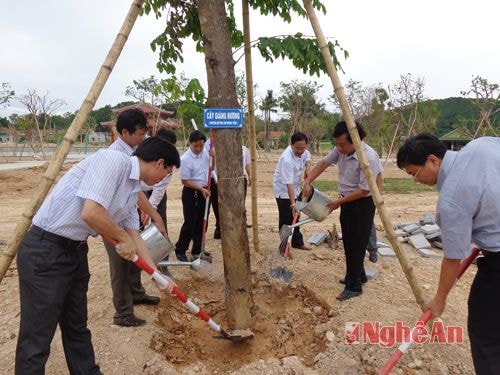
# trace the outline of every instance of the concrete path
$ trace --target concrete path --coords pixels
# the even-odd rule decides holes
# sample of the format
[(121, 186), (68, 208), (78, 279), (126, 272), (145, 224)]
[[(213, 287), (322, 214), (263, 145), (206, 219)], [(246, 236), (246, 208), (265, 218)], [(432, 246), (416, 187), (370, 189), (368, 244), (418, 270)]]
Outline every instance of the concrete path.
[[(7, 163), (0, 163), (0, 171), (5, 170), (14, 170), (19, 169), (30, 168), (42, 166), (50, 161), (30, 160), (25, 161), (15, 161)], [(90, 154), (69, 154), (66, 158), (66, 162), (74, 162), (79, 161), (83, 159)]]

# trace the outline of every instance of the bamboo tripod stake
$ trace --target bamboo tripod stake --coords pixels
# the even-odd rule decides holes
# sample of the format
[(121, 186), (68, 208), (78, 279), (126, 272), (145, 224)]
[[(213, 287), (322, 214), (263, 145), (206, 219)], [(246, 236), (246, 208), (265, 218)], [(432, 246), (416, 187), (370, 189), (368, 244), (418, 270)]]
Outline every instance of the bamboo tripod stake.
[(251, 189), (253, 242), (254, 250), (258, 253), (260, 252), (257, 204), (257, 176), (256, 153), (255, 119), (255, 111), (253, 85), (252, 61), (251, 54), (250, 38), (249, 11), (248, 0), (243, 0), (242, 3), (244, 39), (245, 49), (245, 60), (246, 82), (249, 119), (249, 146), (251, 157), (251, 174), (250, 179), (251, 183), (250, 187)]
[(413, 270), (401, 248), (400, 244), (397, 240), (392, 224), (385, 208), (383, 200), (374, 180), (365, 155), (361, 146), (361, 141), (358, 134), (354, 119), (351, 113), (340, 81), (324, 36), (312, 5), (311, 0), (303, 0), (303, 3), (314, 31), (322, 54), (325, 61), (326, 67), (334, 88), (334, 91), (337, 96), (345, 119), (348, 126), (349, 133), (353, 141), (360, 163), (362, 170), (369, 185), (373, 199), (389, 240), (394, 249), (399, 262), (414, 294), (416, 301), (424, 312), (424, 298), (415, 276)]
[(14, 237), (9, 243), (6, 249), (0, 253), (0, 282), (1, 282), (18, 250), (20, 243), (30, 226), (35, 213), (43, 201), (54, 182), (61, 168), (64, 161), (88, 116), (93, 108), (113, 69), (133, 27), (142, 7), (144, 0), (134, 0), (115, 40), (89, 91), (78, 112), (67, 131), (57, 152), (52, 158), (43, 177), (38, 189), (25, 209), (20, 220), (15, 229)]

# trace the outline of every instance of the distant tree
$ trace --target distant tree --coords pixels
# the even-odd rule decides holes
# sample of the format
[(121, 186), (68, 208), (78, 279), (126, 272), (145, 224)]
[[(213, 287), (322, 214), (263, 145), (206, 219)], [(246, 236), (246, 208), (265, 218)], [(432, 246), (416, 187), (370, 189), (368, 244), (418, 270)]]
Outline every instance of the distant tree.
[(94, 120), (97, 125), (98, 125), (102, 122), (111, 121), (113, 117), (113, 113), (112, 109), (110, 105), (106, 105), (106, 106), (96, 109), (91, 112), (91, 116)]
[(281, 108), (290, 115), (291, 131), (292, 134), (298, 131), (302, 131), (303, 125), (306, 119), (310, 119), (316, 115), (323, 108), (323, 104), (318, 101), (316, 97), (318, 90), (323, 86), (313, 81), (301, 81), (295, 80), (290, 83), (280, 82), (281, 91), (281, 95), (279, 99)]
[(10, 100), (15, 97), (15, 91), (11, 89), (10, 84), (5, 82), (2, 82), (0, 88), (0, 106), (6, 106), (8, 105)]
[(273, 95), (273, 90), (268, 90), (266, 96), (262, 100), (260, 108), (263, 112), (264, 118), (264, 148), (266, 152), (270, 152), (270, 133), (271, 113), (278, 111), (275, 109), (278, 105), (278, 101)]
[[(44, 138), (47, 130), (50, 126), (51, 117), (55, 111), (66, 103), (60, 99), (49, 99), (48, 91), (44, 96), (40, 95), (33, 89), (28, 89), (28, 93), (17, 97), (17, 100), (25, 106), (30, 115), (36, 130), (38, 137), (40, 150), (41, 150), (43, 159), (46, 160), (46, 157), (44, 149)], [(31, 146), (35, 152), (34, 138), (32, 136), (31, 141)]]
[(471, 79), (471, 85), (469, 90), (460, 92), (464, 96), (473, 96), (475, 105), (479, 110), (479, 118), (473, 134), (473, 138), (479, 137), (485, 135), (488, 129), (496, 136), (497, 134), (494, 127), (492, 125), (492, 120), (495, 115), (500, 112), (500, 88), (499, 84), (493, 83), (489, 83), (488, 80), (478, 75)]

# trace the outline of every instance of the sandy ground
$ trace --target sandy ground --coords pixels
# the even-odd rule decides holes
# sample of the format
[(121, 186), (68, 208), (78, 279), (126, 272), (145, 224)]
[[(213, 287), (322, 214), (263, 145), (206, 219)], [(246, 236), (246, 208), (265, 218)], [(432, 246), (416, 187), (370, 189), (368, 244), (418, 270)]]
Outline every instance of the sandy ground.
[[(121, 328), (111, 324), (113, 313), (107, 255), (100, 239), (90, 239), (89, 263), (92, 275), (88, 294), (89, 322), (98, 363), (105, 374), (377, 374), (396, 347), (384, 348), (376, 344), (349, 345), (344, 342), (346, 322), (379, 322), (381, 326), (394, 325), (398, 320), (411, 327), (421, 313), (396, 258), (382, 258), (375, 264), (366, 261), (365, 266), (380, 270), (379, 277), (365, 284), (363, 296), (339, 303), (335, 298), (343, 289), (338, 281), (345, 273), (343, 248), (331, 248), (326, 244), (315, 246), (311, 252), (292, 250), (293, 259), (284, 263), (276, 257), (278, 237), (276, 204), (272, 194), (272, 175), (279, 153), (259, 156), (258, 210), (260, 253), (251, 250), (253, 293), (257, 313), (253, 340), (238, 344), (214, 338), (214, 333), (206, 324), (190, 314), (178, 301), (169, 296), (163, 296), (158, 307), (136, 306), (136, 315), (147, 320), (146, 326), (135, 328)], [(469, 374), (473, 372), (466, 329), (467, 295), (475, 270), (474, 265), (452, 291), (443, 319), (444, 326), (463, 326), (464, 343), (458, 344), (427, 343), (413, 346), (393, 372), (397, 374)], [(206, 248), (213, 253), (213, 269), (208, 279), (188, 269), (176, 268), (171, 270), (180, 288), (219, 323), (225, 327), (223, 266), (220, 241), (213, 239), (213, 220), (210, 220)], [(2, 212), (0, 219), (0, 240), (11, 241), (15, 226), (44, 172), (44, 167), (27, 169), (0, 171), (0, 193)], [(0, 325), (0, 373), (12, 375), (19, 322), (19, 303), (17, 269), (14, 261), (0, 285)], [(433, 212), (438, 193), (427, 192), (407, 195), (384, 194), (384, 202), (394, 224), (415, 222), (426, 212)], [(432, 297), (437, 282), (440, 258), (424, 258), (406, 244), (403, 248), (426, 296)], [(181, 182), (175, 178), (169, 189), (168, 213), (170, 237), (175, 241), (182, 223)], [(47, 374), (68, 374), (59, 331), (53, 339), (51, 354), (46, 367)], [(334, 223), (339, 229), (338, 212), (334, 212), (324, 222), (308, 224), (301, 229), (306, 239), (314, 233), (331, 230)], [(282, 265), (293, 272), (292, 284), (285, 284), (269, 277), (269, 268)], [(390, 163), (385, 166), (385, 177), (404, 177), (403, 173)], [(148, 293), (158, 295), (157, 287), (146, 277), (142, 277)], [(336, 171), (332, 167), (321, 178), (336, 178)], [(378, 216), (379, 240), (387, 243)], [(247, 208), (250, 213), (250, 200), (248, 196)], [(248, 231), (251, 245), (252, 229)]]

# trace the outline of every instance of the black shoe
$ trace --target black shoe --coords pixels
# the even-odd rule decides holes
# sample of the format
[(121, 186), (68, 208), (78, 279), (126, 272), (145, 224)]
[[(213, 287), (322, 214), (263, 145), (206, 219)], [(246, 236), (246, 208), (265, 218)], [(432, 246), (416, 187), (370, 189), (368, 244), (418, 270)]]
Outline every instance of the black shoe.
[(178, 261), (185, 262), (189, 262), (189, 261), (185, 253), (183, 254), (182, 254), (176, 252), (176, 257)]
[(221, 239), (221, 233), (219, 228), (216, 228), (214, 232), (214, 239)]
[(158, 305), (160, 300), (160, 298), (155, 296), (145, 295), (141, 299), (134, 301), (133, 302), (134, 305)]
[(116, 325), (123, 327), (137, 327), (142, 326), (146, 324), (146, 321), (142, 319), (138, 318), (135, 315), (131, 314), (133, 315), (128, 315), (123, 317), (115, 318), (117, 317), (113, 318), (113, 324)]
[[(365, 282), (366, 284), (368, 280), (366, 275), (362, 275), (364, 276), (361, 276), (361, 281), (364, 285)], [(346, 283), (345, 278), (341, 278), (340, 280), (339, 278), (339, 283), (343, 284), (344, 286)]]
[(199, 257), (200, 259), (200, 255), (199, 253), (197, 254), (193, 254), (192, 252), (191, 257), (191, 261), (194, 261), (198, 259)]
[(360, 291), (352, 291), (348, 289), (344, 289), (344, 290), (340, 295), (335, 298), (340, 301), (345, 301), (354, 297), (360, 296), (363, 293)]
[(369, 261), (375, 263), (378, 261), (377, 249), (373, 250), (369, 250)]

